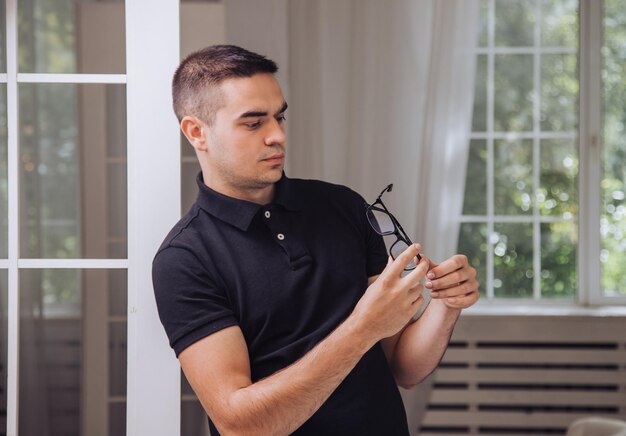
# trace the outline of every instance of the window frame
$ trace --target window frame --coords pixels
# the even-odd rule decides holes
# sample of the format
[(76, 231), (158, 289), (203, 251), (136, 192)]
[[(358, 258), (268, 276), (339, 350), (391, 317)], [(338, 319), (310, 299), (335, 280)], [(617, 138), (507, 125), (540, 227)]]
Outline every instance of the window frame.
[[(603, 111), (602, 60), (601, 52), (603, 36), (603, 1), (580, 0), (580, 106), (579, 143), (580, 165), (579, 181), (580, 203), (586, 207), (579, 207), (579, 221), (585, 224), (580, 226), (578, 266), (579, 272), (579, 304), (592, 306), (603, 305), (626, 305), (626, 295), (609, 296), (604, 294), (601, 284), (601, 268), (600, 255), (601, 251), (600, 212), (602, 205), (600, 191), (600, 185), (602, 177), (602, 136), (603, 124), (602, 115)], [(583, 253), (590, 253), (586, 257)]]

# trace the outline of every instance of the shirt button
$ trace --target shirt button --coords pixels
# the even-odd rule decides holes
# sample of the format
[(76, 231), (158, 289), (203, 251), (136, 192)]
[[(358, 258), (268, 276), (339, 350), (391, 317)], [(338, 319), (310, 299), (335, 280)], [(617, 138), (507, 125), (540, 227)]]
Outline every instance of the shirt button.
[(269, 219), (271, 215), (270, 211), (265, 211), (264, 216)]
[(277, 238), (282, 241), (282, 239), (283, 241), (285, 237), (284, 234), (280, 233), (278, 235), (277, 233)]

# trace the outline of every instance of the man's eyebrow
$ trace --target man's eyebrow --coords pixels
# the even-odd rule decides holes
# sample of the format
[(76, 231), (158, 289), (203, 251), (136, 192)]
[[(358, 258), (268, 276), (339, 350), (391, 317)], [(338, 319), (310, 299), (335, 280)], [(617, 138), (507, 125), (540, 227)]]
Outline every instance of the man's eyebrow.
[[(246, 118), (250, 118), (263, 117), (268, 115), (268, 112), (264, 111), (256, 111), (252, 110), (254, 111), (249, 111), (245, 112), (238, 117), (239, 119)], [(286, 111), (288, 107), (288, 105), (285, 101), (279, 110), (276, 114), (278, 114), (282, 113)]]
[(288, 106), (287, 102), (285, 101), (278, 112), (276, 113), (279, 114), (285, 112), (287, 110)]

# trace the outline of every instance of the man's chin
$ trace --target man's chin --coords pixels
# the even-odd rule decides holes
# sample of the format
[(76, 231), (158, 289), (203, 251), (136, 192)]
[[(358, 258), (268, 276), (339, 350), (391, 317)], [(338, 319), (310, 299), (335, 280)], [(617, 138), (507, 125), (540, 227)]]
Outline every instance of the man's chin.
[(269, 173), (267, 177), (272, 179), (272, 183), (274, 183), (278, 181), (282, 178), (283, 171), (284, 169), (284, 165), (278, 165), (276, 166), (271, 168), (270, 172)]
[(282, 178), (283, 170), (283, 166), (280, 166), (280, 168), (273, 168), (263, 174), (257, 178), (256, 182), (257, 188), (264, 188), (268, 186), (276, 183)]

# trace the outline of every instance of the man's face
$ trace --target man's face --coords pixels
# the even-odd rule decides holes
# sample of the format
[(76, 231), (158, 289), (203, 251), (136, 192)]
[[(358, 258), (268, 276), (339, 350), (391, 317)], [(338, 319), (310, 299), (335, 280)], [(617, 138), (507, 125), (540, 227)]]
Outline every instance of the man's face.
[(237, 190), (253, 190), (267, 187), (280, 179), (284, 165), (286, 138), (284, 124), (284, 117), (287, 106), (277, 81), (272, 74), (258, 74), (248, 78), (236, 78), (226, 80), (219, 85), (224, 104), (217, 110), (213, 125), (208, 128), (206, 160), (211, 174), (207, 175), (214, 184)]

